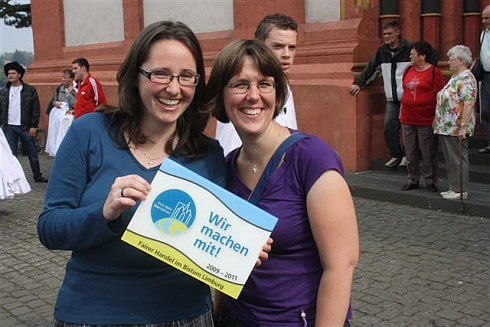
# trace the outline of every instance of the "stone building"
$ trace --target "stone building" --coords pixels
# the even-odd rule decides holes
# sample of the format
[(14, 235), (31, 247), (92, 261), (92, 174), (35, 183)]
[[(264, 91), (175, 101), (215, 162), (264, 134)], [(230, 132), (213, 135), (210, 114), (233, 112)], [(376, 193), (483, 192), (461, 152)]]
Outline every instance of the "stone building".
[[(413, 40), (426, 40), (440, 51), (439, 66), (447, 69), (447, 50), (455, 44), (466, 44), (475, 52), (478, 47), (478, 35), (482, 28), (480, 16), (481, 11), (490, 1), (486, 0), (158, 0), (102, 0), (96, 1), (78, 0), (31, 0), (35, 60), (30, 67), (26, 81), (36, 86), (40, 96), (42, 107), (46, 106), (59, 80), (59, 74), (62, 69), (71, 67), (71, 61), (77, 57), (86, 57), (90, 63), (90, 71), (103, 85), (109, 104), (117, 105), (116, 83), (115, 78), (118, 68), (137, 33), (148, 24), (160, 20), (179, 20), (190, 26), (198, 36), (204, 52), (207, 71), (209, 71), (215, 57), (221, 48), (231, 40), (239, 38), (251, 38), (258, 22), (266, 14), (280, 12), (292, 16), (299, 24), (299, 41), (296, 59), (289, 76), (295, 99), (299, 129), (315, 134), (326, 140), (340, 155), (347, 171), (362, 171), (369, 168), (370, 159), (386, 159), (388, 155), (383, 136), (384, 100), (381, 77), (355, 97), (349, 96), (348, 87), (352, 82), (355, 74), (360, 72), (381, 43), (381, 25), (396, 18), (401, 24), (403, 37)], [(211, 119), (206, 132), (214, 136), (215, 121)], [(47, 116), (42, 115), (41, 128), (47, 128)]]

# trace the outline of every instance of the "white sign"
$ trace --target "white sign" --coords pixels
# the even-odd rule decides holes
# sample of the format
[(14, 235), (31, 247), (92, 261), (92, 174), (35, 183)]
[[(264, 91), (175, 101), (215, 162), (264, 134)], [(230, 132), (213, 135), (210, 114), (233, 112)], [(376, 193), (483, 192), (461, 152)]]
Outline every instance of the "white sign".
[(177, 163), (170, 159), (165, 159), (152, 182), (152, 189), (146, 199), (139, 206), (121, 240), (126, 242), (164, 262), (234, 298), (238, 297), (261, 251), (277, 221), (275, 217)]

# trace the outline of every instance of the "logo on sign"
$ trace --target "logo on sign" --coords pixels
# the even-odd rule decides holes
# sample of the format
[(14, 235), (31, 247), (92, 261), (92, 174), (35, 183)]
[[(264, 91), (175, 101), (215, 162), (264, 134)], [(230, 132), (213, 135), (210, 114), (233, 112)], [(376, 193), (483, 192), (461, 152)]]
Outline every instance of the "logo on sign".
[(191, 196), (182, 190), (172, 189), (163, 192), (155, 198), (151, 208), (151, 218), (156, 228), (163, 233), (171, 235), (177, 235), (186, 231), (191, 227), (194, 222), (196, 213), (196, 206)]

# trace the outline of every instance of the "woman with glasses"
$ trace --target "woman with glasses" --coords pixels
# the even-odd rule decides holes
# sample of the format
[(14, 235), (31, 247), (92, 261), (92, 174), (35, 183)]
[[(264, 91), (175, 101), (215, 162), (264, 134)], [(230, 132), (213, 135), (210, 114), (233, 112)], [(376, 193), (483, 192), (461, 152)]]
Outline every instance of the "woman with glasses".
[[(473, 135), (475, 124), (475, 117), (474, 110), (477, 92), (477, 83), (475, 78), (468, 68), (472, 61), (471, 51), (468, 46), (460, 45), (456, 45), (447, 52), (449, 68), (453, 74), (447, 83), (437, 95), (437, 103), (434, 121), (434, 133), (438, 134), (446, 166), (448, 178), (448, 190), (440, 193), (444, 199), (453, 200), (466, 199), (468, 195), (469, 172), (468, 149), (468, 137)], [(459, 174), (462, 170), (462, 182)]]
[(403, 91), (401, 106), (400, 121), (402, 125), (403, 138), (407, 161), (408, 181), (401, 189), (405, 191), (418, 188), (420, 176), (419, 151), (423, 162), (423, 174), (427, 189), (431, 192), (439, 192), (436, 185), (438, 168), (437, 157), (438, 142), (437, 135), (433, 134), (432, 124), (435, 116), (436, 94), (446, 84), (440, 69), (429, 62), (433, 52), (430, 43), (423, 41), (413, 43), (410, 52), (410, 58), (412, 65), (405, 70), (402, 81)]
[[(287, 148), (279, 163), (265, 182), (265, 189), (257, 205), (278, 218), (278, 222), (271, 235), (274, 241), (268, 260), (259, 267), (253, 270), (238, 299), (224, 298), (218, 292), (215, 296), (215, 312), (220, 312), (219, 327), (262, 326), (294, 327), (302, 326), (348, 326), (350, 316), (349, 303), (352, 279), (359, 252), (358, 232), (355, 211), (348, 187), (343, 177), (342, 165), (335, 151), (322, 140), (312, 135), (307, 135)], [(260, 40), (238, 40), (227, 45), (216, 58), (208, 84), (206, 105), (220, 122), (232, 122), (241, 140), (243, 145), (227, 154), (228, 180), (228, 190), (247, 200), (276, 149), (291, 135), (298, 132), (279, 125), (274, 119), (283, 107), (287, 90), (287, 80), (272, 52)]]
[(53, 166), (52, 178), (48, 184), (44, 207), (38, 221), (38, 234), (43, 245), (52, 250), (69, 250), (73, 252), (66, 266), (66, 274), (56, 302), (54, 326), (149, 326), (153, 327), (174, 326), (194, 327), (213, 326), (211, 310), (212, 302), (209, 286), (133, 247), (120, 239), (134, 213), (139, 202), (145, 200), (150, 190), (150, 184), (164, 159), (169, 157), (217, 184), (224, 186), (226, 168), (222, 150), (217, 141), (202, 134), (210, 115), (203, 111), (204, 79), (204, 64), (200, 45), (191, 30), (184, 24), (165, 21), (149, 25), (137, 36), (117, 74), (119, 103), (117, 107), (103, 107), (74, 121), (57, 153)]

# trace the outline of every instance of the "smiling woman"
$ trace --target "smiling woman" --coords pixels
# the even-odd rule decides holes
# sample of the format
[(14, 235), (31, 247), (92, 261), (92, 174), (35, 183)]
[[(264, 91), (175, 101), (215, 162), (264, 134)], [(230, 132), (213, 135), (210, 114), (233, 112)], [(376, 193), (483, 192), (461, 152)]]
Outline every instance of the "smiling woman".
[[(204, 80), (197, 77), (205, 75), (201, 48), (193, 32), (183, 23), (163, 21), (149, 25), (137, 36), (117, 74), (119, 105), (115, 107), (101, 107), (98, 112), (85, 115), (74, 121), (57, 153), (52, 169), (53, 178), (47, 188), (44, 210), (39, 219), (38, 231), (41, 242), (50, 249), (72, 250), (73, 254), (67, 266), (65, 280), (59, 293), (55, 313), (55, 326), (71, 327), (75, 325), (94, 326), (106, 325), (159, 326), (179, 325), (188, 327), (213, 326), (211, 314), (211, 295), (209, 286), (165, 264), (135, 248), (129, 248), (120, 238), (136, 210), (137, 204), (146, 199), (153, 179), (165, 157), (169, 157), (218, 185), (224, 186), (226, 170), (222, 151), (218, 143), (203, 134), (208, 118), (201, 105), (204, 89)], [(75, 285), (93, 285), (82, 289)]]
[[(234, 40), (220, 52), (215, 61), (208, 81), (207, 100), (208, 108), (216, 118), (222, 122), (230, 121), (234, 125), (243, 145), (227, 154), (228, 189), (240, 197), (248, 200), (261, 185), (267, 185), (256, 205), (280, 219), (271, 235), (274, 243), (268, 259), (262, 266), (252, 272), (238, 300), (224, 298), (223, 294), (215, 293), (215, 312), (219, 314), (219, 327), (264, 326), (292, 327), (297, 326), (349, 326), (350, 312), (349, 301), (353, 272), (358, 259), (359, 246), (356, 217), (349, 190), (343, 176), (342, 164), (336, 153), (323, 141), (313, 135), (307, 135), (293, 144), (284, 152), (275, 151), (292, 136), (297, 135), (297, 131), (282, 126), (273, 119), (283, 107), (287, 91), (287, 79), (273, 53), (261, 40)], [(279, 165), (270, 164), (277, 155), (281, 158)]]

